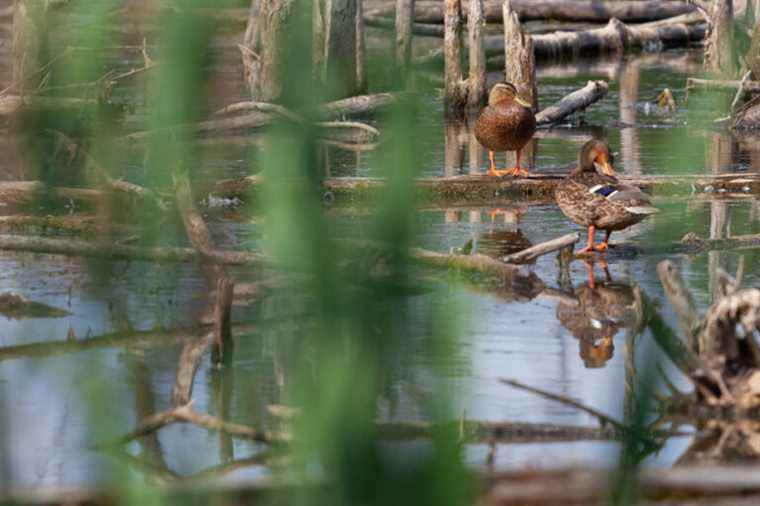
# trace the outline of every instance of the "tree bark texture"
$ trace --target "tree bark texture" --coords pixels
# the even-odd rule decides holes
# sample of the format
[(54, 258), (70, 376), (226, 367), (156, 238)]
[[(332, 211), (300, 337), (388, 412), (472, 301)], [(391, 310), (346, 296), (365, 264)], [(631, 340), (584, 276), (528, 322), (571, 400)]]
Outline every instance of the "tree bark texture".
[(462, 64), (462, 23), (461, 0), (445, 0), (445, 7), (446, 11), (445, 22), (444, 50), (445, 58), (444, 76), (445, 84), (445, 102), (447, 113), (455, 115), (463, 110), (466, 99), (463, 83)]
[(534, 112), (538, 112), (538, 94), (536, 85), (535, 58), (531, 36), (524, 33), (517, 15), (511, 7), (512, 0), (504, 0), (503, 7), (504, 41), (505, 67), (505, 79), (515, 85), (521, 97), (530, 101)]
[(327, 100), (344, 98), (354, 95), (358, 92), (356, 65), (357, 51), (357, 0), (325, 0), (316, 4), (323, 8), (321, 16), (317, 16), (321, 21), (323, 32), (320, 37), (315, 31), (314, 40), (321, 42), (321, 46), (315, 46), (315, 51), (322, 50), (321, 58), (315, 61), (315, 66), (319, 65), (317, 73), (325, 89)]
[(41, 64), (40, 57), (40, 52), (42, 45), (42, 38), (46, 36), (46, 29), (44, 25), (44, 6), (42, 0), (15, 0), (12, 27), (12, 82), (19, 93), (23, 93), (24, 89), (36, 89), (42, 76), (39, 72)]
[(258, 82), (258, 88), (252, 97), (263, 102), (276, 102), (283, 93), (284, 66), (287, 59), (286, 49), (288, 45), (286, 39), (293, 28), (291, 23), (294, 0), (269, 0), (260, 2), (258, 30), (260, 40), (260, 72)]
[(414, 8), (415, 0), (396, 0), (395, 25), (395, 56), (397, 69), (400, 70), (402, 79), (405, 79), (410, 62), (412, 45)]
[(727, 78), (735, 77), (735, 64), (733, 50), (733, 0), (716, 0), (710, 14), (711, 19), (709, 32), (707, 36), (707, 42), (705, 46), (705, 69), (716, 76)]
[(485, 37), (485, 24), (483, 0), (469, 0), (468, 19), (469, 59), (468, 94), (467, 99), (469, 108), (476, 109), (485, 104), (487, 95), (486, 84), (486, 60), (484, 43)]

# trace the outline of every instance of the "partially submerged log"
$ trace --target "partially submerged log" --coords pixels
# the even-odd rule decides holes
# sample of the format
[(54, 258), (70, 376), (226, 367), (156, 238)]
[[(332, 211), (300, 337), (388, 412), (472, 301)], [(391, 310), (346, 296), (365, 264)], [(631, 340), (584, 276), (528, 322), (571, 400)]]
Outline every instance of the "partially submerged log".
[[(512, 0), (512, 9), (518, 14), (521, 21), (535, 20), (578, 21), (604, 23), (615, 17), (624, 22), (644, 22), (668, 18), (692, 12), (696, 9), (686, 1), (638, 0), (622, 0), (601, 2), (593, 0), (574, 0), (570, 2), (566, 0)], [(444, 7), (440, 1), (416, 1), (414, 19), (421, 23), (444, 23)], [(486, 0), (485, 5), (485, 17), (488, 23), (498, 23), (502, 21), (502, 1)], [(393, 16), (392, 5), (372, 11), (373, 16)]]
[(572, 114), (576, 112), (585, 110), (588, 106), (600, 100), (607, 94), (609, 87), (607, 83), (603, 81), (589, 81), (585, 87), (570, 94), (563, 98), (557, 103), (543, 110), (536, 115), (536, 122), (538, 126), (550, 125), (561, 121)]

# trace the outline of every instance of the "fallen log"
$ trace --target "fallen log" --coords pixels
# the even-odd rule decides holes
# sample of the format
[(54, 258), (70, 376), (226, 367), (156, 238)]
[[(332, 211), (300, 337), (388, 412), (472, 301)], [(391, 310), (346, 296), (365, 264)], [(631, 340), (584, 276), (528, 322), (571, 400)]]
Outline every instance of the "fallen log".
[[(599, 2), (598, 0), (576, 0), (569, 2), (565, 0), (512, 0), (512, 10), (517, 12), (521, 21), (537, 20), (576, 21), (604, 23), (613, 18), (626, 22), (641, 22), (659, 20), (693, 12), (697, 9), (686, 1), (636, 0), (624, 0)], [(443, 2), (433, 1), (418, 1), (415, 5), (414, 21), (421, 23), (433, 23), (442, 24), (444, 19)], [(502, 2), (489, 0), (485, 2), (485, 16), (487, 22), (502, 23)], [(389, 17), (394, 15), (393, 4), (367, 12), (373, 17)]]
[[(706, 26), (698, 12), (675, 18), (669, 22), (661, 21), (636, 25), (627, 25), (614, 18), (604, 27), (574, 32), (558, 32), (547, 34), (536, 34), (531, 36), (536, 60), (547, 60), (615, 53), (643, 48), (660, 50), (670, 47), (683, 46), (705, 39)], [(488, 63), (494, 67), (503, 68), (504, 41), (502, 37), (490, 36), (485, 39), (486, 54), (490, 57)], [(417, 57), (414, 61), (416, 65), (440, 64), (443, 60), (443, 49), (437, 48), (424, 55)]]
[(717, 80), (693, 78), (687, 78), (686, 88), (688, 94), (691, 90), (720, 91), (735, 92), (741, 88), (746, 92), (751, 92), (753, 93), (760, 92), (760, 81), (723, 80)]
[(86, 107), (92, 107), (98, 104), (97, 100), (92, 99), (51, 97), (28, 95), (25, 96), (13, 95), (0, 96), (0, 117), (7, 117), (15, 114), (23, 108), (30, 109), (45, 110), (80, 109)]
[(229, 265), (247, 265), (251, 266), (262, 265), (264, 258), (257, 253), (241, 251), (214, 251), (207, 255), (201, 255), (195, 248), (165, 247), (144, 248), (114, 243), (92, 242), (72, 238), (60, 239), (32, 236), (6, 235), (0, 235), (0, 250), (48, 254), (55, 254), (103, 258), (114, 260), (144, 260), (166, 262), (200, 262), (202, 258), (210, 263)]
[(564, 97), (557, 103), (539, 112), (536, 116), (536, 122), (538, 126), (544, 126), (556, 123), (576, 112), (585, 110), (590, 105), (602, 99), (607, 94), (609, 87), (607, 83), (603, 81), (589, 81), (585, 87), (570, 94)]
[[(412, 33), (416, 35), (439, 37), (444, 37), (444, 29), (441, 24), (421, 23), (416, 22), (412, 24)], [(365, 25), (377, 28), (390, 29), (395, 29), (395, 24), (393, 19), (386, 17), (372, 14), (368, 14), (363, 17)]]
[(541, 256), (575, 244), (580, 240), (580, 234), (576, 232), (539, 244), (510, 255), (503, 257), (501, 260), (506, 263), (513, 264), (527, 263)]
[[(443, 206), (472, 205), (480, 204), (494, 206), (503, 203), (513, 203), (516, 198), (535, 201), (551, 201), (557, 184), (567, 172), (565, 168), (544, 168), (541, 175), (517, 179), (509, 177), (497, 178), (481, 175), (420, 178), (415, 180), (418, 201), (422, 204), (433, 203)], [(728, 195), (733, 193), (747, 195), (760, 194), (760, 175), (743, 173), (709, 175), (651, 176), (620, 177), (621, 181), (655, 193), (661, 192), (670, 195), (701, 193), (712, 195)], [(371, 200), (386, 186), (383, 178), (347, 177), (336, 177), (323, 179), (321, 189), (337, 199), (354, 200)], [(250, 192), (260, 186), (263, 180), (260, 175), (218, 181), (209, 191), (212, 195), (218, 197), (244, 200), (251, 196)]]

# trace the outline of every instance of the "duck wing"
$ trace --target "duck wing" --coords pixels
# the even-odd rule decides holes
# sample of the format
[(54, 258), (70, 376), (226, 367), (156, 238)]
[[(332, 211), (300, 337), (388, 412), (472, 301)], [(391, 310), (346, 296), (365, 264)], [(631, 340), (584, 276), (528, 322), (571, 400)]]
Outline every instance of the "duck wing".
[(658, 209), (651, 205), (651, 201), (648, 195), (639, 188), (631, 185), (622, 184), (616, 181), (606, 181), (606, 182), (594, 185), (589, 188), (589, 192), (610, 202), (620, 205), (633, 214), (647, 215), (657, 213)]

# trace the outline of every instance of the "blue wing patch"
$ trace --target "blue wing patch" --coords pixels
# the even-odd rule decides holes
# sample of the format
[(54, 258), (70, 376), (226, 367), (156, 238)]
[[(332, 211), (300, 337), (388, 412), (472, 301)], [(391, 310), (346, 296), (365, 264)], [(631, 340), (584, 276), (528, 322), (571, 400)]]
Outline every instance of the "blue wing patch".
[(614, 186), (608, 185), (597, 185), (589, 189), (589, 192), (592, 193), (603, 196), (603, 197), (608, 198), (615, 194), (618, 190)]

